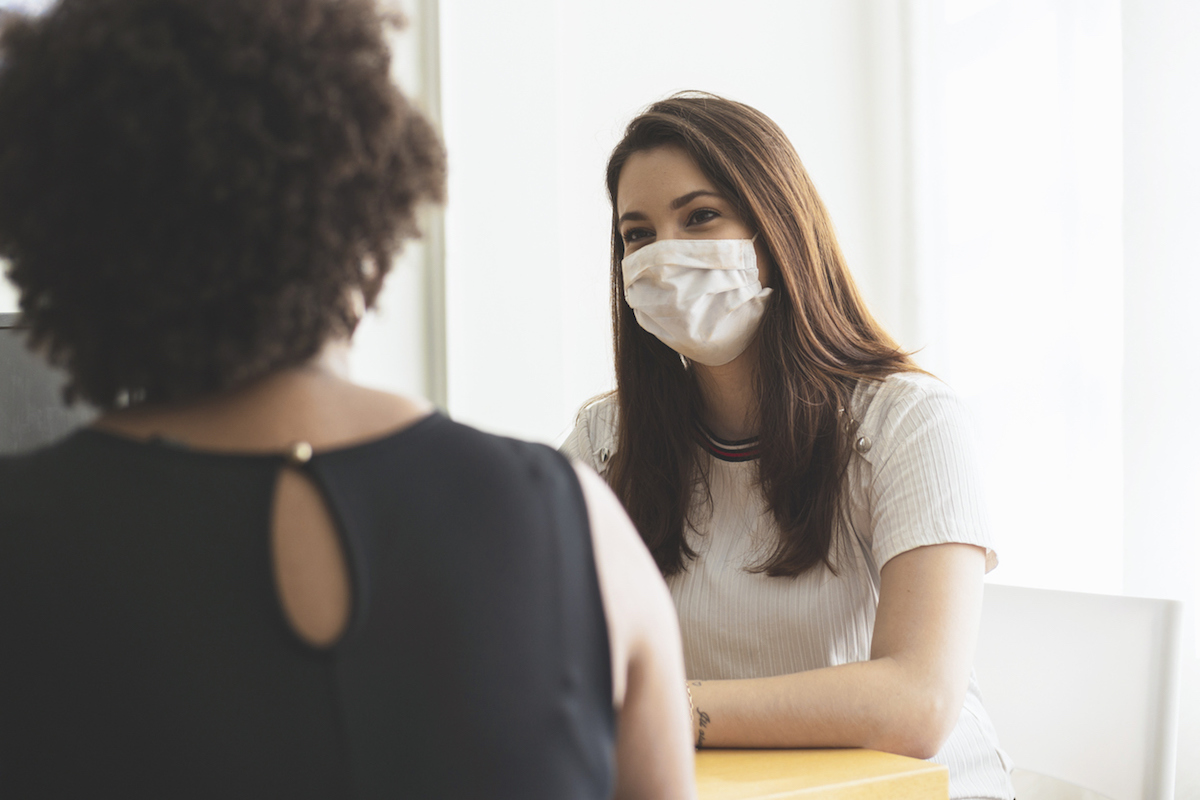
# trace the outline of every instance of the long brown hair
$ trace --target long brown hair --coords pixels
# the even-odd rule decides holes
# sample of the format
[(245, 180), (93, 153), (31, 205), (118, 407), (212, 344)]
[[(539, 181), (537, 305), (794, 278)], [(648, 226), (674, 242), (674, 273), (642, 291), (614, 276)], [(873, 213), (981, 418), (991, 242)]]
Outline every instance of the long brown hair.
[(695, 554), (685, 537), (698, 487), (707, 492), (707, 477), (696, 433), (702, 402), (695, 377), (687, 361), (640, 327), (625, 299), (621, 271), (624, 247), (617, 220), (617, 187), (622, 168), (631, 154), (667, 145), (681, 147), (758, 235), (769, 253), (773, 289), (758, 333), (755, 378), (760, 441), (759, 482), (782, 535), (756, 570), (772, 576), (795, 576), (821, 564), (835, 569), (830, 555), (843, 499), (843, 479), (853, 443), (843, 423), (849, 419), (849, 400), (857, 381), (918, 369), (869, 314), (848, 270), (828, 214), (791, 143), (777, 125), (756, 109), (714, 95), (688, 92), (654, 103), (630, 123), (607, 163), (607, 185), (612, 207), (612, 315), (619, 415), (616, 448), (607, 476), (665, 575), (680, 572)]

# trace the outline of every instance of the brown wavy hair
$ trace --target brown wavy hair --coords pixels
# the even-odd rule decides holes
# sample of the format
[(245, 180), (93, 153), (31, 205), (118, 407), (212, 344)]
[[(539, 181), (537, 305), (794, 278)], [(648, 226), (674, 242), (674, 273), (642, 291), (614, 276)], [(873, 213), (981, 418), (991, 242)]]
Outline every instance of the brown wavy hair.
[(755, 570), (773, 576), (796, 576), (821, 564), (836, 572), (831, 553), (843, 504), (844, 478), (853, 442), (846, 428), (850, 398), (857, 381), (918, 369), (869, 314), (844, 261), (828, 214), (790, 141), (778, 126), (755, 108), (710, 94), (688, 92), (657, 102), (631, 121), (607, 163), (607, 187), (612, 206), (612, 314), (619, 417), (616, 446), (608, 472), (609, 483), (621, 499), (665, 576), (680, 572), (696, 554), (685, 539), (685, 529), (702, 509), (692, 503), (698, 489), (707, 494), (707, 477), (696, 434), (702, 403), (696, 379), (687, 361), (640, 327), (625, 298), (621, 273), (624, 246), (617, 220), (617, 188), (622, 169), (631, 154), (669, 145), (682, 148), (760, 238), (769, 253), (773, 291), (758, 330), (755, 381), (761, 455), (757, 463), (761, 489), (781, 531), (780, 539)]
[(445, 175), (444, 152), (435, 131), (392, 84), (385, 29), (398, 21), (379, 12), (372, 0), (62, 0), (41, 16), (0, 15), (0, 255), (8, 260), (32, 344), (69, 372), (68, 398), (80, 397), (104, 409), (132, 401), (174, 401), (229, 388), (312, 358), (328, 339), (354, 330), (359, 292), (369, 307), (404, 238), (416, 235), (419, 201), (442, 199)]

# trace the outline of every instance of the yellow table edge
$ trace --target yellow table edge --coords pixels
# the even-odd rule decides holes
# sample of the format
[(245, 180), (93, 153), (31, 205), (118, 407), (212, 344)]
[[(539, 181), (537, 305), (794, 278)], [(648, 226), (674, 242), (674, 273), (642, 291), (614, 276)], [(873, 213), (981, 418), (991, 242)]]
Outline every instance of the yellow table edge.
[(948, 770), (944, 765), (872, 750), (854, 749), (770, 750), (723, 750), (705, 749), (696, 754), (696, 771), (699, 800), (783, 800), (788, 797), (812, 800), (945, 800), (948, 796)]

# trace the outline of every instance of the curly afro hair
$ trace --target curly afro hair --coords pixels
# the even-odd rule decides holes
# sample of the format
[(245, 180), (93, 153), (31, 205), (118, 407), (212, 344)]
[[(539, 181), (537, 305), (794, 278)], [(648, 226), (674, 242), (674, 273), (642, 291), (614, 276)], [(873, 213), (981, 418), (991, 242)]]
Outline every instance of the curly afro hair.
[(226, 389), (312, 358), (329, 338), (354, 331), (356, 294), (370, 306), (404, 239), (417, 235), (416, 213), (422, 201), (444, 199), (445, 153), (435, 131), (392, 84), (385, 28), (394, 23), (369, 0), (62, 0), (43, 15), (0, 17), (0, 256), (8, 259), (32, 345), (69, 372), (68, 395), (108, 409), (130, 402), (172, 402)]

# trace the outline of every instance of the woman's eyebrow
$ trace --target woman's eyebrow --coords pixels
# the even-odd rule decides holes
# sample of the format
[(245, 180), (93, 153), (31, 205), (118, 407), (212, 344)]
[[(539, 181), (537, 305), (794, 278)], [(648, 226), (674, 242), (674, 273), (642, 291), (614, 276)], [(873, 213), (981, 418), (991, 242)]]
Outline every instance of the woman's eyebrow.
[(709, 190), (698, 190), (689, 193), (677, 198), (670, 203), (671, 210), (678, 210), (686, 205), (696, 198), (702, 196), (709, 196), (716, 197), (720, 199), (721, 195), (716, 192)]
[[(705, 196), (711, 196), (719, 199), (723, 199), (722, 195), (712, 190), (696, 190), (679, 197), (669, 203), (669, 207), (673, 210), (678, 210), (694, 200), (698, 197)], [(618, 224), (629, 220), (646, 220), (647, 218), (643, 212), (637, 211), (629, 211), (619, 217)]]

